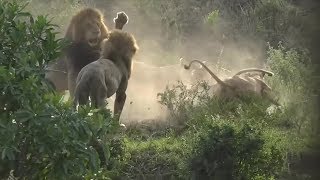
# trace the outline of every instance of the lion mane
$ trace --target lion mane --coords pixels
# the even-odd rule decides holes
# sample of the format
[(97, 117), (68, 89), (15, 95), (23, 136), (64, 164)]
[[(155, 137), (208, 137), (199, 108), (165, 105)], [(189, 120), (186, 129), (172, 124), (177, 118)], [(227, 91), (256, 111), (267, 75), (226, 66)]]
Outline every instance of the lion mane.
[(108, 37), (108, 29), (106, 25), (104, 23), (104, 19), (102, 14), (98, 9), (90, 8), (85, 8), (80, 11), (75, 15), (72, 18), (66, 32), (65, 37), (66, 39), (71, 41), (74, 42), (78, 42), (85, 41), (84, 36), (85, 31), (87, 31), (90, 26), (94, 24), (97, 25), (100, 29), (101, 34), (99, 40), (100, 42), (104, 39)]

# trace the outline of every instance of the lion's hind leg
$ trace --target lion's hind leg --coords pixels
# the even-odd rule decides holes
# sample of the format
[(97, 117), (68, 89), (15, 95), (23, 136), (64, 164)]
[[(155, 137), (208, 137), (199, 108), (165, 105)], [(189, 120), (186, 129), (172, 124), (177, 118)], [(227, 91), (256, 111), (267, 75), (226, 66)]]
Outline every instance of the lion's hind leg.
[(103, 83), (97, 83), (97, 86), (93, 86), (94, 90), (93, 88), (90, 95), (91, 103), (92, 107), (97, 108), (105, 108), (106, 106), (107, 90), (108, 90), (105, 84)]
[(81, 91), (78, 97), (79, 105), (84, 105), (88, 104), (89, 96), (89, 92), (87, 91), (83, 91), (82, 93)]
[(74, 107), (75, 109), (78, 104), (80, 105), (84, 105), (88, 104), (89, 96), (90, 92), (90, 88), (84, 80), (83, 79), (78, 82), (77, 83), (75, 89), (74, 98), (73, 96), (74, 100), (73, 98), (74, 103)]

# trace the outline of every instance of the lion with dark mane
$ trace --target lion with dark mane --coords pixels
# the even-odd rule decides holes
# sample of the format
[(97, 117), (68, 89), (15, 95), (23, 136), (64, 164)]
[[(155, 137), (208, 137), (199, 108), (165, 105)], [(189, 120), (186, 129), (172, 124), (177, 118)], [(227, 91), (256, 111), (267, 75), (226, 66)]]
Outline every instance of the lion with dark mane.
[[(72, 17), (72, 18), (64, 38), (72, 43), (63, 50), (63, 56), (55, 62), (49, 64), (48, 69), (46, 74), (46, 78), (53, 84), (56, 90), (60, 92), (65, 90), (69, 90), (72, 98), (75, 85), (76, 78), (81, 68), (90, 63), (98, 59), (100, 55), (100, 44), (104, 39), (109, 37), (109, 32), (107, 27), (104, 23), (104, 19), (102, 14), (99, 10), (92, 8), (85, 8)], [(116, 28), (122, 29), (124, 25), (128, 22), (128, 16), (123, 12), (119, 12), (114, 20)]]
[(135, 38), (129, 33), (117, 30), (113, 30), (109, 35), (109, 38), (104, 40), (102, 44), (101, 58), (89, 64), (82, 68), (77, 77), (74, 98), (74, 106), (88, 104), (89, 98), (90, 97), (92, 106), (96, 108), (105, 108), (106, 105), (105, 100), (116, 93), (116, 97), (114, 105), (114, 113), (119, 119), (126, 99), (126, 93), (129, 77), (130, 79), (132, 64), (132, 59), (138, 49)]

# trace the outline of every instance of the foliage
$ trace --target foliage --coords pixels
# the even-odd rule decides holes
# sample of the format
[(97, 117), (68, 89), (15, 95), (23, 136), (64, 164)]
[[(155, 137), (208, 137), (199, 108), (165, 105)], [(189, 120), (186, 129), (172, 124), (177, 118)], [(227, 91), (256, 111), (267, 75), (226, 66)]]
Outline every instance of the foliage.
[(122, 177), (130, 179), (150, 179), (154, 178), (177, 179), (187, 179), (189, 174), (186, 170), (186, 158), (189, 157), (190, 147), (185, 138), (160, 137), (159, 139), (150, 139), (141, 143), (141, 139), (134, 140), (126, 139), (126, 152), (123, 160), (118, 168), (119, 173)]
[(209, 8), (213, 7), (206, 4), (211, 4), (211, 2), (201, 1), (186, 1), (183, 3), (177, 0), (169, 1), (145, 0), (136, 0), (138, 9), (152, 17), (154, 16), (161, 17), (160, 21), (161, 25), (164, 29), (166, 34), (162, 35), (169, 40), (176, 40), (178, 41), (186, 39), (191, 33), (196, 31), (203, 23), (203, 17), (211, 12), (212, 9)]
[[(228, 179), (232, 178), (257, 179), (272, 179), (279, 176), (285, 170), (288, 163), (287, 154), (295, 154), (301, 150), (304, 143), (302, 138), (298, 137), (296, 130), (290, 126), (290, 120), (288, 123), (288, 115), (285, 108), (281, 109), (270, 106), (270, 102), (259, 97), (251, 96), (244, 96), (232, 101), (227, 101), (212, 97), (203, 98), (198, 94), (197, 96), (198, 102), (191, 105), (188, 104), (189, 99), (180, 99), (180, 92), (175, 90), (169, 89), (170, 92), (176, 92), (176, 95), (171, 95), (176, 107), (184, 106), (187, 104), (188, 109), (180, 108), (183, 112), (187, 111), (183, 116), (185, 127), (182, 133), (183, 138), (187, 140), (188, 146), (193, 147), (193, 151), (186, 161), (189, 162), (189, 169), (184, 171), (192, 172), (192, 177), (199, 179)], [(169, 92), (164, 92), (161, 96), (166, 96)], [(172, 100), (165, 97), (164, 102)], [(178, 116), (182, 113), (174, 113)], [(194, 89), (193, 92), (199, 92)], [(173, 104), (168, 102), (164, 104)]]
[(187, 87), (180, 81), (175, 86), (174, 84), (172, 88), (166, 87), (165, 91), (162, 93), (158, 93), (159, 101), (159, 103), (167, 107), (169, 111), (171, 116), (175, 121), (184, 120), (185, 117), (186, 119), (187, 113), (191, 111), (189, 111), (195, 104), (200, 103), (205, 99), (208, 98), (208, 94), (209, 86), (204, 82), (199, 82), (193, 85), (191, 88), (187, 89)]
[(267, 80), (270, 84), (279, 95), (281, 103), (285, 106), (287, 115), (290, 120), (299, 131), (299, 132), (304, 133), (310, 132), (313, 125), (317, 118), (316, 115), (317, 107), (315, 98), (317, 93), (316, 86), (319, 80), (314, 75), (316, 68), (311, 63), (310, 56), (306, 50), (300, 52), (294, 49), (287, 50), (280, 42), (278, 48), (269, 47), (268, 55), (268, 60), (267, 64), (276, 75), (272, 78)]
[[(213, 5), (215, 8), (220, 10), (221, 18), (225, 21), (221, 21), (219, 29), (223, 31), (226, 35), (240, 40), (252, 37), (257, 38), (261, 38), (271, 43), (274, 47), (279, 41), (283, 41), (288, 46), (296, 45), (301, 42), (302, 39), (298, 39), (294, 42), (292, 35), (297, 33), (302, 32), (303, 21), (300, 17), (303, 12), (287, 0), (275, 0), (265, 1), (253, 0), (243, 1), (237, 0), (237, 2), (233, 1), (224, 1), (218, 0)], [(244, 38), (240, 37), (244, 35)]]
[[(72, 15), (76, 13), (78, 11), (85, 6), (85, 3), (81, 1), (69, 0), (60, 1), (52, 0), (22, 0), (22, 2), (27, 2), (28, 4), (25, 9), (30, 12), (35, 16), (42, 15), (44, 14), (48, 16), (54, 24), (59, 24), (59, 26), (55, 28), (61, 32), (65, 32), (67, 30), (67, 26), (71, 19)], [(60, 37), (64, 36), (64, 34), (59, 32), (58, 36)]]
[(209, 132), (201, 135), (199, 141), (194, 150), (194, 156), (191, 160), (191, 168), (193, 172), (193, 176), (197, 179), (274, 179), (274, 176), (281, 172), (281, 168), (284, 160), (282, 156), (282, 153), (275, 143), (271, 147), (267, 147), (264, 142), (270, 139), (265, 138), (260, 131), (248, 124), (246, 124), (239, 126), (221, 123), (216, 124), (211, 126)]
[(162, 18), (161, 21), (163, 27), (173, 34), (170, 38), (174, 37), (178, 39), (185, 39), (200, 29), (207, 28), (202, 22), (207, 22), (211, 30), (211, 36), (215, 36), (216, 40), (225, 35), (230, 39), (236, 41), (242, 41), (250, 39), (261, 39), (267, 42), (270, 42), (273, 47), (280, 41), (282, 41), (288, 46), (296, 46), (305, 41), (301, 38), (296, 38), (298, 33), (303, 33), (304, 20), (300, 17), (304, 12), (298, 8), (289, 1), (285, 0), (270, 0), (266, 1), (256, 0), (221, 0), (209, 1), (205, 0), (195, 1), (186, 1), (182, 3), (176, 0), (171, 1), (141, 0), (137, 0), (139, 9), (149, 14), (157, 14)]
[(53, 94), (51, 88), (44, 78), (46, 64), (60, 55), (59, 51), (66, 45), (61, 39), (56, 39), (55, 26), (48, 21), (43, 15), (34, 19), (29, 13), (23, 11), (23, 7), (15, 1), (11, 2), (0, 0), (0, 92), (0, 150), (1, 154), (0, 171), (1, 178), (8, 176), (8, 171), (12, 169), (17, 177), (36, 179), (62, 179), (74, 177), (80, 177), (90, 172), (98, 172), (100, 162), (97, 151), (91, 143), (97, 138), (102, 140), (102, 153), (108, 160), (110, 153), (107, 147), (106, 134), (114, 130), (115, 125), (108, 110), (102, 112), (85, 108), (76, 113), (70, 105), (61, 102), (62, 97)]
[[(128, 134), (125, 151), (125, 157), (116, 169), (127, 177), (132, 179), (147, 179), (159, 177), (173, 179), (218, 179), (273, 179), (284, 171), (288, 162), (287, 154), (296, 152), (300, 150), (302, 145), (301, 139), (297, 138), (295, 134), (279, 123), (284, 117), (280, 109), (276, 109), (271, 113), (265, 110), (269, 107), (270, 103), (258, 97), (244, 97), (236, 101), (226, 102), (218, 99), (210, 98), (209, 99), (199, 98), (199, 91), (193, 90), (197, 97), (198, 103), (189, 104), (190, 100), (191, 90), (183, 89), (189, 93), (186, 99), (180, 98), (187, 92), (181, 92), (182, 84), (176, 86), (177, 90), (167, 89), (171, 94), (172, 99), (162, 98), (164, 103), (173, 100), (174, 103), (167, 103), (177, 107), (181, 107), (186, 104), (188, 109), (182, 108), (175, 108), (173, 121), (179, 119), (180, 111), (188, 113), (183, 114), (185, 127), (181, 130), (176, 127), (172, 127), (172, 131), (165, 132), (160, 136), (145, 138)], [(166, 96), (169, 92), (165, 92), (159, 96)]]
[[(152, 16), (153, 20), (159, 22), (166, 37), (175, 43), (191, 39), (196, 31), (216, 42), (224, 35), (233, 42), (241, 42), (250, 39), (268, 41), (270, 45), (268, 52), (267, 67), (276, 74), (266, 80), (280, 97), (281, 107), (270, 106), (269, 102), (254, 96), (247, 96), (231, 101), (226, 101), (209, 96), (209, 85), (202, 81), (188, 88), (181, 82), (159, 94), (161, 104), (166, 106), (170, 112), (170, 121), (178, 122), (179, 126), (151, 130), (150, 134), (137, 130), (127, 131), (126, 139), (109, 137), (117, 128), (108, 110), (104, 111), (92, 110), (85, 107), (77, 113), (73, 111), (70, 104), (62, 102), (62, 97), (53, 93), (44, 78), (44, 68), (47, 63), (59, 57), (59, 51), (66, 45), (61, 39), (57, 39), (57, 27), (47, 20), (47, 15), (34, 18), (15, 2), (0, 0), (0, 147), (1, 156), (0, 167), (0, 177), (8, 177), (9, 170), (13, 169), (16, 176), (29, 179), (119, 179), (123, 178), (134, 179), (214, 179), (275, 179), (290, 166), (290, 156), (298, 153), (304, 148), (305, 138), (312, 127), (316, 117), (314, 99), (316, 78), (312, 77), (314, 70), (310, 63), (309, 54), (300, 46), (304, 46), (302, 11), (289, 1), (283, 0), (222, 0), (209, 1), (205, 0), (194, 1), (186, 0), (183, 4), (179, 1), (136, 0), (136, 6), (141, 14)], [(25, 7), (34, 14), (54, 14), (53, 22), (58, 22), (62, 28), (70, 20), (71, 14), (84, 4), (84, 1), (56, 1), (25, 0), (31, 3)], [(107, 159), (106, 166), (101, 169), (99, 157), (102, 153)], [(95, 142), (101, 142), (101, 149), (94, 148)], [(284, 42), (276, 48), (273, 47), (280, 41)], [(300, 49), (285, 49), (294, 46)], [(166, 47), (170, 47), (165, 40)]]
[[(314, 67), (311, 67), (308, 53), (305, 51), (298, 51), (294, 49), (287, 50), (280, 44), (277, 49), (270, 47), (268, 54), (267, 66), (275, 75), (266, 79), (268, 83), (274, 90), (280, 99), (281, 107), (270, 106), (270, 102), (255, 96), (244, 96), (229, 102), (215, 97), (208, 97), (207, 92), (201, 90), (210, 88), (207, 85), (197, 86), (187, 89), (185, 85), (180, 84), (171, 88), (167, 88), (165, 92), (159, 94), (160, 98), (160, 103), (168, 107), (168, 109), (177, 121), (181, 116), (186, 127), (184, 131), (185, 136), (199, 137), (200, 139), (195, 138), (195, 151), (190, 164), (193, 175), (199, 178), (213, 178), (213, 177), (225, 179), (229, 177), (242, 177), (245, 179), (271, 179), (276, 177), (291, 163), (291, 159), (286, 157), (289, 155), (292, 158), (296, 157), (296, 154), (302, 151), (305, 144), (305, 137), (310, 134), (313, 122), (317, 121), (316, 111), (313, 97), (315, 96), (317, 80), (313, 75)], [(250, 150), (250, 154), (240, 154)], [(202, 94), (198, 92), (206, 92)], [(237, 159), (241, 157), (244, 159)]]
[(205, 19), (207, 23), (208, 23), (212, 26), (213, 26), (218, 22), (219, 14), (219, 10), (215, 10), (213, 11), (210, 13), (209, 13), (207, 18)]

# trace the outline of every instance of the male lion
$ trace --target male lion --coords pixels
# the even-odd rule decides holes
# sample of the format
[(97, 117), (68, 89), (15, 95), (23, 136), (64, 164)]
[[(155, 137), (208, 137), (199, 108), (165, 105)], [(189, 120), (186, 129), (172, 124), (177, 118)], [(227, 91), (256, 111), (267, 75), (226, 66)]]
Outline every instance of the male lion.
[(105, 100), (116, 93), (116, 97), (114, 105), (114, 113), (119, 119), (126, 99), (126, 91), (131, 73), (132, 63), (132, 59), (138, 49), (135, 38), (129, 33), (117, 30), (113, 30), (109, 35), (109, 38), (104, 40), (102, 43), (102, 47), (101, 58), (87, 65), (81, 69), (76, 80), (76, 85), (74, 99), (74, 106), (87, 104), (90, 96), (92, 106), (96, 108), (104, 108), (106, 105)]
[[(99, 10), (91, 8), (85, 8), (72, 17), (72, 18), (64, 38), (69, 41), (71, 41), (71, 45), (64, 49), (62, 57), (55, 62), (49, 63), (48, 68), (46, 75), (47, 79), (52, 82), (56, 90), (60, 92), (69, 89), (72, 96), (75, 84), (75, 80), (80, 69), (87, 64), (99, 58), (100, 52), (100, 44), (102, 40), (108, 37), (108, 29), (104, 22), (103, 15)], [(114, 20), (116, 28), (122, 29), (124, 25), (128, 22), (128, 16), (123, 12), (119, 12)]]
[[(219, 79), (205, 64), (200, 61), (196, 60), (192, 60), (189, 64), (184, 66), (185, 69), (189, 69), (192, 64), (192, 63), (196, 62), (202, 65), (217, 82), (218, 83), (214, 85), (213, 84), (212, 89), (215, 95), (219, 97), (230, 98), (238, 97), (240, 95), (249, 93), (253, 93), (262, 97), (265, 97), (270, 100), (273, 104), (278, 105), (279, 105), (272, 97), (271, 92), (272, 94), (272, 90), (271, 87), (266, 84), (262, 79), (265, 73), (266, 74), (272, 77), (273, 73), (272, 72), (257, 68), (253, 68), (245, 69), (240, 71), (230, 78), (228, 78), (224, 80)], [(251, 71), (255, 71), (263, 74), (259, 77), (255, 77), (254, 75), (244, 75), (243, 77), (239, 76), (244, 73), (253, 72)]]

